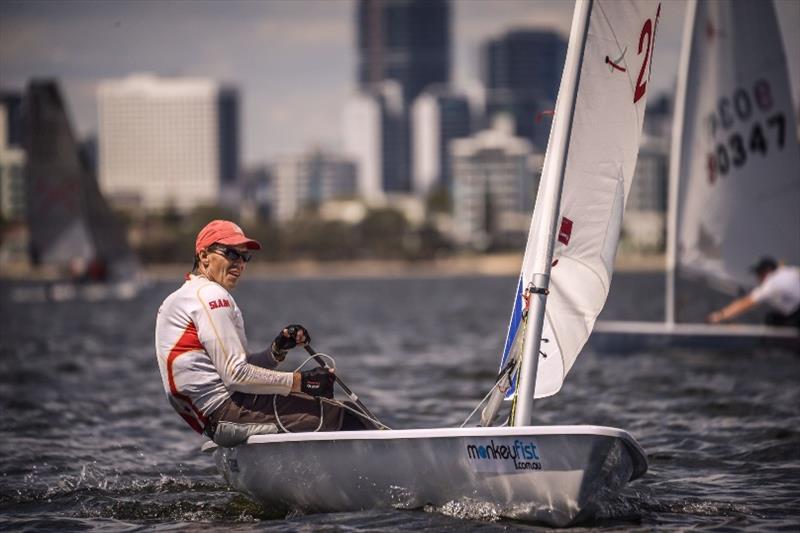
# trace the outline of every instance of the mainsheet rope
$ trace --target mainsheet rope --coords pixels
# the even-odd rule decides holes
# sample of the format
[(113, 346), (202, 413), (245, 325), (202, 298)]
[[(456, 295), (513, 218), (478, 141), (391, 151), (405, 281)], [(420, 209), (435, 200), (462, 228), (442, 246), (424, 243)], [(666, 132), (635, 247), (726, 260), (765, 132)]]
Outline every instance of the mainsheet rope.
[[(383, 429), (392, 429), (375, 418), (374, 418), (339, 401), (321, 397), (317, 397), (320, 402), (320, 420), (318, 426), (311, 432), (317, 432), (322, 428), (324, 421), (324, 410), (323, 403), (338, 406), (349, 411)], [(319, 352), (306, 358), (293, 372), (298, 372), (310, 361), (316, 357), (321, 357), (329, 360), (331, 364), (331, 368), (335, 368), (335, 360), (332, 356)], [(274, 415), (278, 426), (284, 433), (293, 433), (284, 426), (281, 422), (277, 407), (277, 395), (273, 395), (273, 407)]]

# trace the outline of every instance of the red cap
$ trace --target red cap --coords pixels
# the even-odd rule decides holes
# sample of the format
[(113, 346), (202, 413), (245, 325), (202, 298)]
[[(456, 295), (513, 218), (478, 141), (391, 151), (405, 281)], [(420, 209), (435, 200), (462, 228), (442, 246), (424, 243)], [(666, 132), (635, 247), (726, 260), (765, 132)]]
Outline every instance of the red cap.
[(234, 246), (245, 245), (249, 249), (258, 250), (262, 248), (258, 241), (246, 237), (242, 229), (233, 222), (225, 220), (214, 220), (207, 224), (197, 235), (195, 252), (198, 253), (212, 244), (217, 243)]

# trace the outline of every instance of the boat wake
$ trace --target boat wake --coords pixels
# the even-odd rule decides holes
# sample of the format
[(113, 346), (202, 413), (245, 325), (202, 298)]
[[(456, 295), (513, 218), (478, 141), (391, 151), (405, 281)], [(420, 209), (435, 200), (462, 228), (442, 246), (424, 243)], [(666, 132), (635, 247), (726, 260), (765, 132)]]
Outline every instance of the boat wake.
[[(576, 524), (602, 527), (622, 526), (641, 523), (652, 508), (664, 509), (665, 505), (647, 503), (646, 497), (637, 491), (627, 495), (618, 495), (599, 506), (593, 516), (586, 521), (578, 520)], [(503, 509), (490, 503), (466, 499), (465, 500), (451, 501), (441, 506), (426, 505), (423, 510), (428, 513), (434, 513), (463, 520), (469, 520), (483, 522), (512, 522), (514, 521), (504, 517)]]
[(754, 511), (748, 506), (736, 503), (694, 499), (666, 500), (653, 496), (651, 491), (628, 491), (628, 494), (616, 496), (603, 504), (598, 511), (590, 524), (597, 527), (611, 527), (626, 524), (648, 524), (654, 516), (663, 516), (675, 515), (675, 523), (684, 523), (686, 516), (701, 517), (714, 517), (747, 518), (755, 515)]
[(728, 502), (721, 502), (690, 500), (682, 500), (680, 501), (664, 501), (658, 502), (653, 505), (648, 505), (648, 511), (662, 513), (685, 514), (697, 516), (707, 516), (711, 517), (728, 516), (749, 516), (753, 514), (752, 509), (745, 505)]
[(443, 515), (464, 520), (472, 520), (488, 522), (496, 522), (501, 520), (501, 510), (495, 505), (490, 503), (471, 500), (460, 500), (458, 501), (451, 501), (441, 506), (428, 505), (424, 507), (425, 512), (442, 514)]
[(285, 518), (285, 512), (267, 509), (230, 489), (222, 482), (185, 477), (175, 477), (162, 474), (157, 478), (147, 480), (135, 479), (128, 481), (132, 476), (119, 472), (109, 475), (90, 462), (81, 467), (80, 474), (59, 476), (55, 482), (43, 483), (35, 472), (25, 476), (27, 482), (24, 487), (12, 488), (0, 487), (0, 511), (12, 514), (20, 510), (46, 506), (49, 512), (75, 520), (88, 519), (107, 519), (123, 521), (232, 522), (252, 522)]
[(94, 501), (90, 500), (83, 504), (82, 510), (75, 514), (75, 518), (90, 519), (110, 519), (137, 522), (145, 521), (186, 522), (202, 523), (207, 522), (249, 523), (264, 520), (284, 519), (285, 513), (271, 513), (245, 497), (234, 493), (226, 493), (226, 498), (216, 501), (208, 501), (204, 499), (196, 501), (187, 500), (181, 494), (175, 494), (174, 500), (161, 498), (154, 500), (133, 498)]

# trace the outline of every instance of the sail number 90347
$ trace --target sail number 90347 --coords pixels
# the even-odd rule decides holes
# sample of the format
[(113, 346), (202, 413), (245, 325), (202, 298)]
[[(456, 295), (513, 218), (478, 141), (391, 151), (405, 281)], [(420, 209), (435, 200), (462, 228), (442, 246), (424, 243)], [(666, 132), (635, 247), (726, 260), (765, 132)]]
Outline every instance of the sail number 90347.
[(767, 156), (771, 143), (781, 150), (785, 143), (786, 118), (783, 113), (771, 113), (774, 103), (771, 87), (767, 80), (760, 79), (753, 85), (752, 92), (738, 87), (732, 95), (721, 98), (718, 102), (715, 110), (707, 118), (707, 126), (711, 137), (716, 139), (719, 133), (724, 136), (707, 156), (707, 169), (709, 182), (714, 184), (718, 176), (725, 176), (734, 168), (744, 167), (750, 155)]

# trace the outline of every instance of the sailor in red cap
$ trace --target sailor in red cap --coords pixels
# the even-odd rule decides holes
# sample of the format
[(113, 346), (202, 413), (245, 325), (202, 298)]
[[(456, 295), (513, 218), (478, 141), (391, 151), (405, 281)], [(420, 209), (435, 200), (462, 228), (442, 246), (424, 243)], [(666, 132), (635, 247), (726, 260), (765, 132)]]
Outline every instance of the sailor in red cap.
[[(197, 235), (195, 246), (195, 261), (193, 271), (206, 278), (219, 284), (229, 291), (234, 288), (251, 257), (250, 250), (260, 250), (261, 246), (258, 241), (246, 237), (242, 229), (234, 223), (226, 220), (214, 220), (206, 225)], [(216, 259), (220, 257), (225, 259)]]
[(194, 268), (182, 286), (165, 299), (159, 310), (155, 331), (157, 357), (165, 390), (172, 406), (193, 429), (208, 436), (220, 445), (231, 446), (241, 443), (250, 435), (288, 431), (363, 429), (364, 424), (352, 420), (337, 401), (321, 401), (333, 397), (334, 374), (332, 370), (320, 368), (301, 372), (286, 372), (275, 370), (290, 348), (310, 342), (309, 332), (303, 326), (295, 324), (284, 327), (267, 350), (249, 353), (241, 311), (230, 293), (240, 280), (253, 251), (262, 248), (259, 242), (246, 236), (237, 224), (224, 220), (213, 220), (196, 235)]

